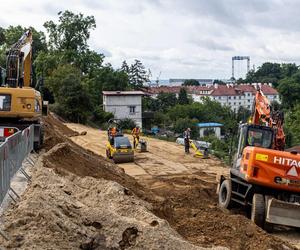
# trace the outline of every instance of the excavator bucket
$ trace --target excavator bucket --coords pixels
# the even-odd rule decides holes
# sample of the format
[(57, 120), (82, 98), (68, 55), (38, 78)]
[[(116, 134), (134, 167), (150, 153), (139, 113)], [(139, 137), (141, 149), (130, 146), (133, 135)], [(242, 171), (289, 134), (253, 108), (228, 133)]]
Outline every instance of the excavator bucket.
[(270, 223), (281, 225), (296, 227), (300, 227), (300, 204), (298, 203), (293, 203), (281, 201), (274, 198), (270, 198), (267, 202), (266, 217), (266, 221)]

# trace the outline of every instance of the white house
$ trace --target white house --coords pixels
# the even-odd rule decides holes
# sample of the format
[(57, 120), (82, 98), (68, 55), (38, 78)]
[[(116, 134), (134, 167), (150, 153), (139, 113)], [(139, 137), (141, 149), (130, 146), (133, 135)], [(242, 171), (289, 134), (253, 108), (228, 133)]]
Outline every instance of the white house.
[(103, 107), (104, 111), (113, 113), (116, 119), (122, 119), (129, 118), (135, 121), (138, 126), (142, 127), (142, 97), (145, 93), (141, 91), (103, 91)]

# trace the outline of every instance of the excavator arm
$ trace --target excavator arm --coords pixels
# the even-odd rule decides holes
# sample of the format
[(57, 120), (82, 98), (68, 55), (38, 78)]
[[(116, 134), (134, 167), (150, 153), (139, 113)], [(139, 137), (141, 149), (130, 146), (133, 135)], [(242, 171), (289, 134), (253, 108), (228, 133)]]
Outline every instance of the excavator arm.
[(251, 123), (255, 125), (261, 125), (266, 126), (272, 128), (274, 132), (274, 136), (273, 149), (278, 150), (284, 150), (285, 144), (285, 135), (283, 129), (284, 116), (282, 112), (280, 111), (272, 111), (272, 108), (266, 96), (262, 93), (261, 89), (258, 89), (256, 93), (255, 100), (253, 104), (253, 113), (251, 119)]
[(28, 29), (22, 36), (10, 49), (7, 54), (7, 68), (6, 85), (10, 87), (30, 87), (31, 81), (31, 70), (32, 64), (31, 66), (32, 58), (32, 32)]

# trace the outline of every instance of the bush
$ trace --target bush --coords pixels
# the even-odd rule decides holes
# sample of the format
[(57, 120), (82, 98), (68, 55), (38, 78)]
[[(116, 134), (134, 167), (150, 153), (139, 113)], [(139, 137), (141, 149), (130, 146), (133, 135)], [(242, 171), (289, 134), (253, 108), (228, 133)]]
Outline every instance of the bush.
[(183, 118), (179, 118), (175, 123), (173, 128), (175, 133), (179, 133), (181, 134), (187, 129), (185, 128), (190, 128), (191, 130), (191, 138), (195, 139), (196, 138), (199, 136), (199, 129), (197, 126), (198, 120), (196, 119)]
[(129, 118), (126, 118), (119, 121), (119, 126), (122, 130), (124, 129), (128, 129), (132, 130), (136, 125), (135, 121)]
[(109, 112), (105, 112), (102, 107), (99, 106), (95, 108), (92, 115), (92, 121), (98, 125), (101, 125), (114, 117), (114, 115), (113, 114)]

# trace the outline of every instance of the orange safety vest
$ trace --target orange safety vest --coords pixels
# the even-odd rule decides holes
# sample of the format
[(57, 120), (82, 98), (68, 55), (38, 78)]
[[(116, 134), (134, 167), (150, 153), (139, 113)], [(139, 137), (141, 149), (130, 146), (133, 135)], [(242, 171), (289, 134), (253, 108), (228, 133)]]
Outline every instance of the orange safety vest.
[(132, 135), (135, 136), (139, 136), (140, 132), (140, 129), (138, 128), (134, 128), (132, 131)]

